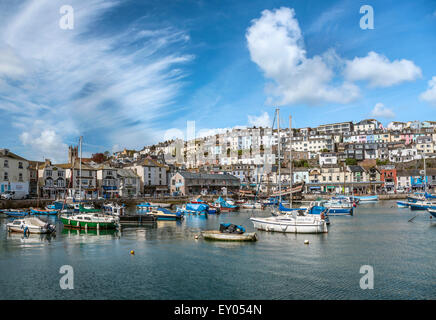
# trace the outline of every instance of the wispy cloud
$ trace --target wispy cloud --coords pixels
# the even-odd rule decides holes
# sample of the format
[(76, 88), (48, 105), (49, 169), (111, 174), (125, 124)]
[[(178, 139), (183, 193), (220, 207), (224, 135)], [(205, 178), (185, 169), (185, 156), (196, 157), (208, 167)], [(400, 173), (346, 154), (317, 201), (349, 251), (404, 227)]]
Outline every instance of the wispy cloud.
[(395, 118), (395, 114), (393, 110), (389, 108), (385, 107), (383, 103), (377, 103), (374, 107), (374, 109), (372, 110), (370, 115), (373, 117), (390, 118)]
[[(118, 144), (129, 147), (138, 147), (153, 138), (152, 122), (170, 109), (184, 82), (185, 72), (182, 67), (194, 57), (182, 52), (181, 48), (190, 38), (186, 32), (169, 27), (155, 30), (145, 29), (137, 20), (122, 28), (119, 32), (107, 34), (102, 23), (104, 15), (119, 6), (119, 1), (87, 0), (72, 1), (75, 23), (73, 30), (64, 30), (59, 27), (59, 10), (64, 1), (26, 1), (23, 5), (9, 8), (9, 16), (0, 23), (3, 31), (0, 35), (0, 107), (11, 120), (15, 128), (20, 131), (21, 141), (30, 147), (29, 153), (34, 152), (34, 156), (61, 157), (59, 150), (66, 149), (65, 140), (86, 133), (109, 145)], [(51, 141), (40, 148), (41, 142), (44, 138)]]

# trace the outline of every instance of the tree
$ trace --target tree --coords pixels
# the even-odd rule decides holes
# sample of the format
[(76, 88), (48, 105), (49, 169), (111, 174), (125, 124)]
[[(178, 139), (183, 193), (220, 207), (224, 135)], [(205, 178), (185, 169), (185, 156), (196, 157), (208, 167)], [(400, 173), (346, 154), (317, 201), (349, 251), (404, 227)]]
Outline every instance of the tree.
[(101, 163), (105, 161), (106, 160), (106, 156), (102, 153), (95, 153), (97, 154), (92, 154), (92, 156), (91, 160), (95, 162), (96, 163)]
[(346, 158), (345, 163), (346, 161), (346, 165), (357, 165), (357, 160), (353, 158)]

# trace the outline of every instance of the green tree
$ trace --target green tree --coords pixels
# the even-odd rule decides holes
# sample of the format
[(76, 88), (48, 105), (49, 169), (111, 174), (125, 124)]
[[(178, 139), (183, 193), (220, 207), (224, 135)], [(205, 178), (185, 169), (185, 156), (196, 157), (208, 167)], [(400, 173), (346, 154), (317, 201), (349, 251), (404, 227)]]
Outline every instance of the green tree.
[(346, 158), (345, 162), (347, 166), (348, 165), (357, 165), (357, 160), (353, 158)]

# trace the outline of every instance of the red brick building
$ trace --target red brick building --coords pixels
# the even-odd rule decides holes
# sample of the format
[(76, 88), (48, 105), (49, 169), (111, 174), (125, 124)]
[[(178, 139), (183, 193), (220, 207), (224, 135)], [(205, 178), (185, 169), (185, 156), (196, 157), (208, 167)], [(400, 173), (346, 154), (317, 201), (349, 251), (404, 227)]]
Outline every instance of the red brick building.
[(390, 165), (379, 166), (380, 174), (380, 180), (384, 182), (382, 186), (387, 190), (385, 191), (394, 191), (396, 190), (397, 180), (397, 171), (395, 167), (396, 166)]

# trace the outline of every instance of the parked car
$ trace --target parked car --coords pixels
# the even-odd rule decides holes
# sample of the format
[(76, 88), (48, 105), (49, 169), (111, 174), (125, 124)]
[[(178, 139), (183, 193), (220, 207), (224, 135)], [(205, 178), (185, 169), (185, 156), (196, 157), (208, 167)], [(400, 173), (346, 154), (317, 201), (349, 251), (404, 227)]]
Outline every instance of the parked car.
[(24, 191), (8, 191), (10, 190), (6, 191), (2, 194), (1, 195), (1, 199), (8, 200), (10, 200), (15, 199), (13, 200), (22, 199), (26, 199), (28, 198), (28, 194), (25, 194)]

